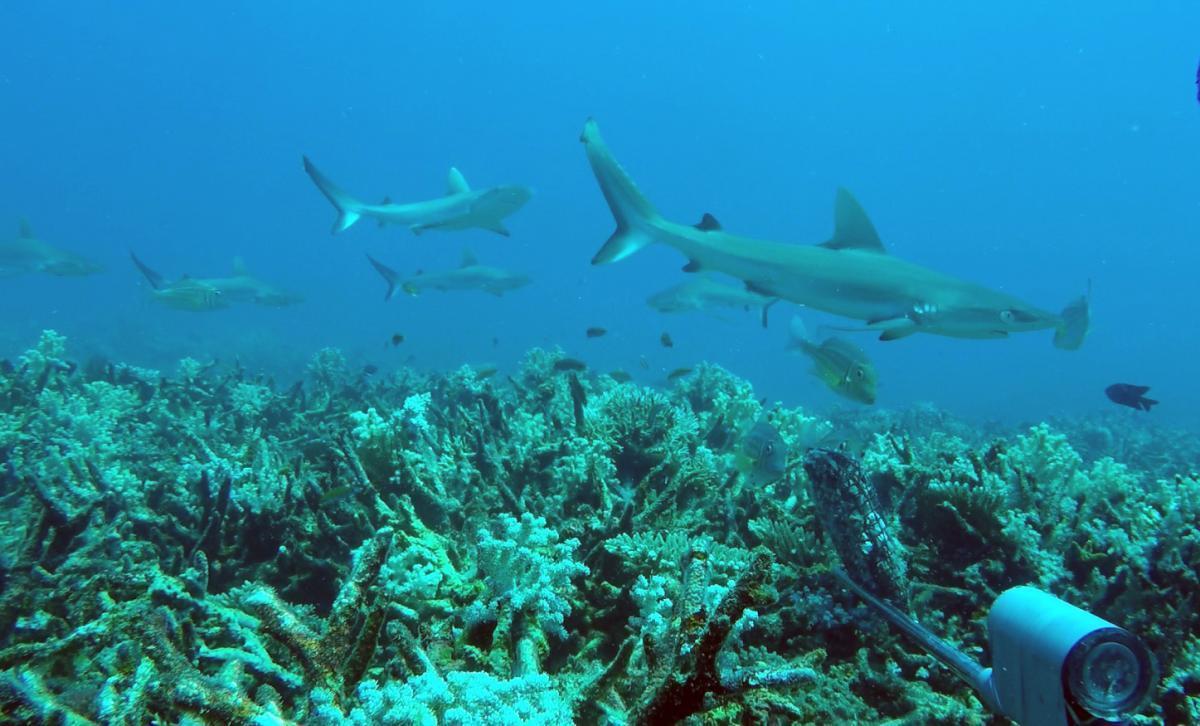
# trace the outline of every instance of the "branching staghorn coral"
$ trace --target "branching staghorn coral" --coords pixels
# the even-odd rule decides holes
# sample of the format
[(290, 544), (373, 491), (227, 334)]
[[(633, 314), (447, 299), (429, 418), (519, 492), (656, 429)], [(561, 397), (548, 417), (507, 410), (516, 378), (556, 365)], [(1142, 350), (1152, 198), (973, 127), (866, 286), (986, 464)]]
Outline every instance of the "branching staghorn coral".
[[(623, 722), (691, 709), (691, 722), (982, 722), (986, 714), (954, 678), (883, 628), (864, 629), (857, 606), (836, 588), (801, 459), (814, 442), (862, 453), (863, 473), (908, 561), (914, 613), (969, 650), (984, 647), (981, 618), (998, 590), (1035, 582), (1148, 638), (1168, 675), (1152, 718), (1190, 713), (1200, 549), (1200, 487), (1192, 470), (1160, 475), (1174, 458), (1155, 455), (1148, 466), (1095, 443), (1081, 424), (1002, 433), (968, 426), (929, 406), (905, 412), (833, 413), (834, 431), (810, 412), (761, 403), (748, 383), (712, 365), (660, 391), (556, 366), (563, 353), (534, 351), (510, 379), (475, 372), (360, 374), (335, 351), (318, 355), (309, 378), (285, 388), (236, 366), (187, 361), (168, 375), (100, 361), (75, 367), (61, 338), (49, 335), (25, 363), (0, 370), (0, 638), (0, 711), (8, 720), (240, 722), (355, 723), (401, 722), (506, 723)], [(787, 475), (768, 487), (748, 488), (732, 460), (746, 429), (762, 419), (776, 427), (790, 449)], [(1147, 427), (1128, 451), (1159, 452), (1192, 444)], [(757, 584), (755, 546), (771, 551), (770, 575)], [(648, 409), (663, 426), (631, 428)], [(798, 688), (760, 688), (782, 678)]]

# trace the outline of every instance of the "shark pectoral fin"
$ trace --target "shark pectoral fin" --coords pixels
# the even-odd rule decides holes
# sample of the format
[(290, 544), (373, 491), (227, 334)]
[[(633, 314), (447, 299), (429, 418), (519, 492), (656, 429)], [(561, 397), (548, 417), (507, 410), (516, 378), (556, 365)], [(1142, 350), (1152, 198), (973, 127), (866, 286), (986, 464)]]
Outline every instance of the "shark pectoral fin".
[(681, 271), (688, 273), (696, 273), (704, 271), (702, 266), (697, 260), (689, 260), (686, 264), (681, 267)]
[(744, 280), (744, 286), (747, 291), (770, 298), (776, 298), (783, 297), (772, 290), (764, 283), (751, 280)]
[(504, 293), (504, 290), (500, 288), (485, 288), (485, 291), (494, 296), (498, 297), (502, 297)]
[(462, 173), (455, 167), (451, 167), (448, 175), (447, 186), (447, 196), (465, 193), (470, 191), (470, 187)]
[(698, 223), (694, 225), (695, 228), (702, 231), (720, 231), (722, 227), (719, 221), (711, 214), (706, 212)]
[(431, 228), (430, 225), (420, 224), (414, 224), (409, 227), (410, 231), (415, 235), (420, 235), (427, 230)]
[(510, 231), (499, 221), (497, 221), (481, 225), (483, 228), (505, 237), (510, 237), (511, 235)]
[(855, 249), (886, 254), (886, 251), (871, 221), (862, 207), (849, 191), (839, 187), (835, 201), (835, 228), (833, 237), (820, 245), (830, 249)]
[(915, 326), (907, 328), (894, 328), (885, 330), (880, 334), (879, 339), (881, 341), (888, 341), (897, 340), (909, 336), (916, 332)]

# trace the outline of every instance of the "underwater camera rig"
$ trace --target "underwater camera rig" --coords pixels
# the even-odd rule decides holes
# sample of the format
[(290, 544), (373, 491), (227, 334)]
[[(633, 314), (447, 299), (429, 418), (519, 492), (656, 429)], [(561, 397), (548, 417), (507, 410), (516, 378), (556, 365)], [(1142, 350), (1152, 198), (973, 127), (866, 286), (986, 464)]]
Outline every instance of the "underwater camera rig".
[(838, 569), (834, 573), (877, 612), (910, 637), (973, 688), (988, 708), (1025, 726), (1056, 726), (1062, 724), (1125, 723), (1144, 704), (1157, 677), (1154, 660), (1143, 642), (1128, 631), (1038, 589), (1026, 586), (1013, 587), (996, 598), (988, 615), (988, 628), (993, 666), (985, 668), (934, 635), (900, 610), (871, 594)]

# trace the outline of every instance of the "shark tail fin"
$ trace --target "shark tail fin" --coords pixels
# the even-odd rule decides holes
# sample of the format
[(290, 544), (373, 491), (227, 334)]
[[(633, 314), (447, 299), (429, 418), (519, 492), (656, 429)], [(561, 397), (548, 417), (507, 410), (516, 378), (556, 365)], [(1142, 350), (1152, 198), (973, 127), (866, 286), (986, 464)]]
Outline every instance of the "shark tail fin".
[(332, 203), (338, 213), (338, 217), (332, 228), (332, 233), (336, 234), (349, 228), (361, 218), (361, 212), (364, 205), (340, 188), (312, 164), (308, 157), (304, 155), (303, 159), (304, 169), (324, 196)]
[(653, 224), (661, 220), (660, 215), (613, 156), (600, 135), (596, 122), (590, 118), (585, 125), (581, 138), (594, 174), (617, 224), (616, 230), (592, 259), (592, 264), (605, 264), (618, 261), (632, 255), (653, 241)]
[(805, 351), (811, 344), (809, 333), (801, 317), (799, 316), (793, 316), (789, 323), (789, 340), (786, 349), (790, 351)]
[(384, 300), (390, 300), (394, 295), (399, 284), (399, 276), (397, 272), (391, 268), (385, 265), (368, 254), (368, 259), (372, 265), (380, 274), (384, 279), (388, 286)]
[(133, 262), (146, 279), (153, 289), (158, 290), (163, 288), (165, 284), (165, 280), (161, 274), (150, 268), (146, 265), (131, 251), (130, 256)]
[(1066, 350), (1075, 350), (1081, 347), (1089, 331), (1090, 325), (1090, 295), (1084, 295), (1067, 305), (1061, 313), (1062, 320), (1056, 329), (1053, 340), (1055, 347)]

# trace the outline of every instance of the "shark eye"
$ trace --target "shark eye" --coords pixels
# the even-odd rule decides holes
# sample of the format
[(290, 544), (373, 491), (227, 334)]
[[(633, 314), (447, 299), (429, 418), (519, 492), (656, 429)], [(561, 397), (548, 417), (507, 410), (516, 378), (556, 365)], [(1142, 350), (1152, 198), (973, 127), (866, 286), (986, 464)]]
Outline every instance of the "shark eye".
[(1004, 310), (1000, 312), (1000, 317), (1001, 321), (1005, 323), (1012, 323), (1015, 317), (1013, 310)]
[(861, 368), (856, 368), (854, 372), (855, 377), (859, 380), (862, 380), (865, 376), (865, 371)]

